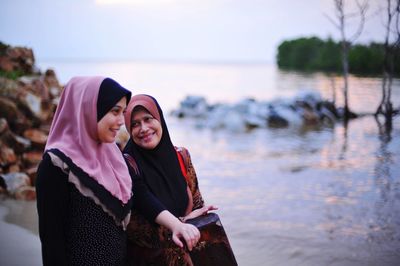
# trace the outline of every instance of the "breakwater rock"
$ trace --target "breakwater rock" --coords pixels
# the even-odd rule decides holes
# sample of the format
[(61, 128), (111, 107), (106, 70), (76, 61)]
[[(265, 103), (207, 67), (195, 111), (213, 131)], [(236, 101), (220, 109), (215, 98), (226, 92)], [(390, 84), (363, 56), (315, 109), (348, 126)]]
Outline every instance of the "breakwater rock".
[(172, 111), (172, 115), (181, 118), (189, 118), (196, 119), (198, 127), (204, 127), (214, 129), (225, 129), (233, 131), (244, 131), (255, 128), (282, 128), (296, 126), (317, 126), (324, 125), (331, 126), (337, 121), (343, 118), (343, 109), (336, 107), (334, 103), (323, 99), (319, 93), (314, 91), (303, 91), (291, 99), (278, 99), (271, 101), (257, 101), (254, 99), (245, 99), (233, 104), (224, 104), (220, 103), (211, 105), (207, 103), (206, 99), (201, 96), (188, 96), (180, 102), (180, 106), (175, 110)]

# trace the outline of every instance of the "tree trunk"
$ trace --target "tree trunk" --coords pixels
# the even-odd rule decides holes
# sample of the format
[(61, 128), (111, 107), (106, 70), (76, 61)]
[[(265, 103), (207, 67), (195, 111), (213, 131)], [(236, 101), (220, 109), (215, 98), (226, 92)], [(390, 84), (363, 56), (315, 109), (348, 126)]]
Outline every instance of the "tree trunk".
[(396, 21), (398, 24), (398, 16), (400, 1), (397, 1), (395, 8), (392, 12), (391, 0), (387, 0), (387, 20), (385, 36), (384, 51), (383, 77), (382, 82), (382, 98), (380, 103), (375, 113), (375, 116), (378, 116), (382, 114), (385, 118), (385, 123), (388, 127), (392, 127), (392, 119), (394, 111), (393, 110), (393, 106), (391, 100), (391, 93), (392, 85), (394, 70), (394, 56), (396, 45), (398, 40), (393, 43), (395, 44), (390, 44), (391, 25), (394, 14), (396, 17)]
[(350, 118), (350, 113), (348, 101), (348, 87), (349, 89), (348, 82), (349, 71), (348, 54), (348, 44), (344, 41), (342, 41), (342, 59), (343, 71), (344, 85), (343, 89), (344, 101), (344, 119), (347, 120)]

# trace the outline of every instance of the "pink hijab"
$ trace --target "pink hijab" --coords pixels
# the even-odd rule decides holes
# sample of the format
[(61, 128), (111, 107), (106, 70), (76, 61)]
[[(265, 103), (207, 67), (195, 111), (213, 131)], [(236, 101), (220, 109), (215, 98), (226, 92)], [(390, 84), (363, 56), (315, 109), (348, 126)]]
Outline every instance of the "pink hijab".
[(150, 113), (151, 115), (161, 122), (160, 115), (158, 111), (157, 107), (154, 101), (147, 95), (143, 94), (139, 94), (132, 97), (127, 107), (124, 115), (126, 128), (129, 133), (130, 136), (131, 134), (131, 122), (133, 110), (136, 106), (142, 106), (146, 108)]
[(81, 169), (123, 203), (127, 203), (131, 197), (132, 182), (125, 162), (121, 152), (115, 143), (103, 143), (99, 142), (97, 132), (97, 100), (100, 86), (105, 77), (75, 77), (70, 80), (65, 87), (61, 95), (60, 101), (54, 116), (45, 150), (57, 149), (71, 159), (73, 163)]

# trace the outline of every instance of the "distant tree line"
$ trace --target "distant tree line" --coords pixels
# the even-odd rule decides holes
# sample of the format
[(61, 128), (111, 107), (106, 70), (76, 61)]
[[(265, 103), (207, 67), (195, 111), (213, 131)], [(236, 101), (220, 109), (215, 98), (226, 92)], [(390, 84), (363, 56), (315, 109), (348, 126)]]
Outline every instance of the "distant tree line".
[[(334, 41), (330, 38), (326, 40), (322, 40), (317, 37), (311, 37), (309, 38), (301, 38), (285, 41), (280, 44), (278, 48), (277, 63), (280, 69), (288, 69), (308, 71), (342, 72), (341, 51), (341, 43)], [(376, 43), (371, 43), (368, 45), (362, 45), (360, 44), (352, 45), (349, 51), (349, 71), (354, 74), (369, 75), (382, 75), (385, 51), (384, 44)], [(400, 76), (400, 50), (398, 47), (394, 54), (398, 58), (394, 62), (394, 72), (395, 76)]]

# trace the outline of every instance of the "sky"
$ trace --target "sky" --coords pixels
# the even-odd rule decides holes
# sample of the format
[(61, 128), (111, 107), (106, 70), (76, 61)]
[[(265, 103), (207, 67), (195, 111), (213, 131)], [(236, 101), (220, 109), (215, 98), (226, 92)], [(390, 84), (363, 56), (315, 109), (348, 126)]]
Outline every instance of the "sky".
[[(282, 41), (302, 37), (317, 36), (324, 39), (330, 37), (338, 40), (339, 32), (326, 16), (334, 16), (333, 0), (304, 0), (300, 1), (286, 0), (56, 0), (0, 0), (0, 41), (16, 46), (24, 46), (32, 48), (37, 59), (48, 60), (56, 59), (77, 60), (151, 60), (174, 61), (219, 62), (274, 62), (278, 46)], [(384, 29), (382, 19), (375, 11), (386, 2), (382, 0), (370, 0), (370, 16), (359, 42), (382, 41)], [(355, 31), (350, 26), (357, 25), (357, 21), (351, 21), (348, 35)], [(350, 5), (354, 0), (347, 1)]]

